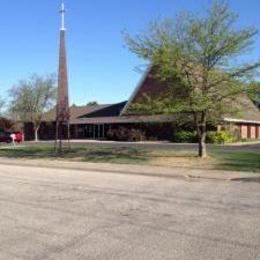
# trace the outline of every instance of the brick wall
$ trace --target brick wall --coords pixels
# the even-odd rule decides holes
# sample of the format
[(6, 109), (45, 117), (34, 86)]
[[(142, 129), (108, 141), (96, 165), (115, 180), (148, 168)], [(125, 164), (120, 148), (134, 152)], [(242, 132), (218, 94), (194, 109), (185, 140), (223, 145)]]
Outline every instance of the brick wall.
[(240, 138), (245, 139), (260, 139), (260, 125), (248, 124), (241, 124), (240, 127)]
[(250, 128), (250, 139), (256, 139), (256, 126), (255, 125), (251, 125)]
[(241, 125), (240, 128), (241, 129), (240, 134), (242, 139), (247, 139), (248, 137), (248, 126), (246, 125)]

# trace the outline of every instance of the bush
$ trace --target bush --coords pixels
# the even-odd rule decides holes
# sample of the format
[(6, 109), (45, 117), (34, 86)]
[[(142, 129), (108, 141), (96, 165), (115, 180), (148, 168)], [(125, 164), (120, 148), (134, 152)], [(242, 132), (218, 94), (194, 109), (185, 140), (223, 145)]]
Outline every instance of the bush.
[(108, 139), (118, 141), (130, 141), (134, 142), (147, 140), (144, 132), (138, 129), (134, 129), (134, 128), (129, 129), (124, 127), (121, 127), (117, 129), (112, 129), (108, 131), (107, 135)]
[(173, 141), (175, 142), (184, 143), (194, 143), (198, 141), (197, 134), (195, 132), (187, 131), (181, 131), (176, 133)]
[(236, 140), (235, 136), (231, 133), (227, 131), (211, 131), (207, 133), (207, 143), (220, 144), (228, 143), (232, 143), (236, 141)]
[[(237, 138), (231, 133), (227, 131), (209, 131), (207, 134), (206, 142), (208, 143), (217, 144), (231, 143), (237, 141)], [(198, 142), (197, 132), (185, 131), (181, 131), (176, 133), (173, 141), (175, 142), (184, 143), (194, 143)]]

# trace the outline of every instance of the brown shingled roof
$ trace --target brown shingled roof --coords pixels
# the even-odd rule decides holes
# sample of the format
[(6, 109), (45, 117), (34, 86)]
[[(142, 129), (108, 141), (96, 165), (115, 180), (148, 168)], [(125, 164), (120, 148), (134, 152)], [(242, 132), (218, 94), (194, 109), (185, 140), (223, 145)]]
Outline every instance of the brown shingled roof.
[[(123, 123), (146, 122), (168, 122), (174, 118), (174, 116), (164, 115), (144, 115), (138, 116), (132, 115), (128, 115), (127, 111), (130, 105), (135, 102), (140, 102), (145, 95), (152, 97), (157, 97), (166, 93), (168, 88), (152, 75), (152, 68), (149, 68), (147, 72), (141, 81), (128, 101), (126, 105), (122, 102), (117, 104), (95, 105), (91, 106), (71, 106), (70, 111), (71, 116), (70, 120), (72, 124), (88, 124), (95, 123), (93, 124), (112, 123)], [(260, 112), (250, 99), (246, 96), (241, 96), (239, 102), (240, 113), (232, 115), (225, 115), (225, 118), (229, 118), (234, 119), (243, 120), (260, 121)], [(55, 121), (56, 111), (53, 109), (44, 115), (43, 121)], [(115, 116), (117, 110), (122, 110), (120, 116)], [(112, 109), (114, 113), (110, 114)], [(110, 111), (108, 114), (108, 110)]]
[(122, 110), (121, 115), (125, 115), (129, 112), (128, 110), (131, 104), (138, 103), (142, 102), (144, 98), (145, 94), (151, 98), (156, 97), (158, 97), (158, 93), (161, 96), (166, 93), (167, 93), (168, 89), (159, 79), (155, 77), (153, 71), (153, 67), (149, 67), (148, 69), (139, 83), (131, 96), (128, 101), (124, 109)]
[[(83, 115), (90, 113), (92, 113), (110, 106), (109, 104), (106, 104), (104, 105), (83, 106), (71, 106), (70, 109), (70, 120), (72, 121)], [(53, 109), (45, 113), (43, 117), (43, 121), (49, 122), (51, 121), (55, 121), (56, 119), (56, 110), (54, 107)]]
[[(143, 78), (135, 90), (124, 108), (121, 113), (121, 116), (130, 115), (129, 108), (131, 104), (138, 103), (142, 102), (144, 96), (148, 96), (152, 98), (160, 96), (165, 95), (169, 89), (166, 85), (157, 79), (153, 75), (153, 69), (154, 68), (150, 67), (145, 74)], [(236, 102), (236, 107), (239, 113), (231, 115), (225, 115), (225, 117), (238, 119), (243, 120), (249, 120), (260, 121), (260, 111), (250, 99), (248, 96), (244, 95), (245, 96), (240, 96)]]
[(225, 118), (229, 118), (241, 120), (250, 121), (260, 121), (260, 112), (257, 106), (252, 102), (250, 98), (245, 95), (238, 97), (239, 100), (238, 100), (236, 105), (238, 112), (232, 115), (233, 114), (229, 114), (225, 115)]

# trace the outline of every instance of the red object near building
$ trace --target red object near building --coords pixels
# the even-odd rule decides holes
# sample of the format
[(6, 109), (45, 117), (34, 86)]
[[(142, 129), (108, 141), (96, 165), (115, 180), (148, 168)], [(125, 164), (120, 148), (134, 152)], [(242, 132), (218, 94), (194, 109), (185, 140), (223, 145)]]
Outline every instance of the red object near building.
[(18, 143), (20, 143), (24, 141), (24, 134), (21, 132), (15, 132), (14, 131), (15, 137), (14, 141)]

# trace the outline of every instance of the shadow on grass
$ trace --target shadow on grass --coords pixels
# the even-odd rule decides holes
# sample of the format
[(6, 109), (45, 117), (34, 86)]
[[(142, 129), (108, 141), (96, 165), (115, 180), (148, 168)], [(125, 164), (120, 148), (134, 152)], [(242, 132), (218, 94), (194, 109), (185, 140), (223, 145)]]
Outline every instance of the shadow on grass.
[(231, 170), (242, 171), (248, 171), (260, 173), (260, 152), (242, 152), (236, 151), (228, 152), (214, 151), (213, 156), (217, 159), (218, 163), (216, 166), (217, 169)]
[(16, 147), (4, 148), (0, 149), (0, 156), (10, 158), (35, 159), (62, 159), (82, 161), (89, 162), (103, 162), (120, 163), (137, 164), (141, 164), (149, 160), (148, 152), (143, 150), (144, 149), (129, 147), (121, 147), (117, 148), (109, 147), (87, 147), (89, 146), (71, 148), (70, 151), (68, 148), (64, 148), (62, 154), (57, 154), (53, 147), (39, 146), (34, 146), (30, 147)]
[(18, 147), (0, 148), (0, 156), (8, 158), (41, 159), (46, 159), (50, 160), (59, 159), (63, 159), (69, 161), (74, 161), (104, 163), (135, 164), (157, 165), (173, 167), (178, 166), (190, 168), (212, 168), (220, 170), (234, 170), (241, 171), (260, 172), (260, 152), (250, 152), (234, 150), (235, 151), (229, 151), (221, 147), (211, 147), (209, 153), (211, 160), (203, 161), (197, 159), (196, 151), (187, 149), (180, 149), (164, 150), (160, 149), (155, 150), (144, 148), (129, 146), (122, 146), (118, 147), (110, 146), (80, 145), (73, 145), (72, 150), (65, 149), (61, 155), (56, 154), (53, 146), (49, 145), (34, 145), (32, 146)]

